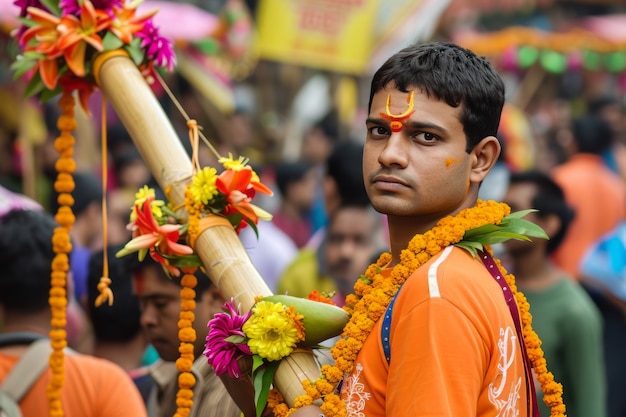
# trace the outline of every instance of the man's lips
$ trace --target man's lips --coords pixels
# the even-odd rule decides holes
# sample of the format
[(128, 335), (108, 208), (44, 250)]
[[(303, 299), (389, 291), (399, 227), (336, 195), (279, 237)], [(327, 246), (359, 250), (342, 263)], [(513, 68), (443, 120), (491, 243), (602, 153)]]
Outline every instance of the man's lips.
[(396, 189), (406, 187), (408, 187), (408, 184), (400, 178), (391, 175), (385, 174), (380, 174), (372, 177), (372, 183), (375, 187), (379, 188), (390, 189)]

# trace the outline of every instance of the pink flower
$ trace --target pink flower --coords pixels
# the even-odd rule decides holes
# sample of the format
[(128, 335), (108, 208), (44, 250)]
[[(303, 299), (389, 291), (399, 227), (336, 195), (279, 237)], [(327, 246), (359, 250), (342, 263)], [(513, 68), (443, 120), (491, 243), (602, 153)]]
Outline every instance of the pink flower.
[(236, 360), (242, 355), (252, 355), (247, 343), (247, 339), (242, 329), (243, 325), (251, 315), (251, 311), (242, 316), (231, 298), (231, 302), (226, 302), (222, 308), (223, 312), (215, 314), (213, 319), (209, 321), (208, 326), (209, 330), (206, 340), (206, 347), (203, 353), (207, 358), (210, 365), (214, 368), (216, 375), (221, 375), (227, 372), (232, 378), (238, 378), (242, 375)]
[(136, 33), (136, 36), (141, 39), (141, 43), (140, 47), (146, 51), (147, 58), (152, 61), (158, 66), (165, 67), (170, 71), (174, 69), (176, 62), (172, 41), (160, 35), (157, 27), (153, 23), (151, 19), (145, 22), (143, 29)]

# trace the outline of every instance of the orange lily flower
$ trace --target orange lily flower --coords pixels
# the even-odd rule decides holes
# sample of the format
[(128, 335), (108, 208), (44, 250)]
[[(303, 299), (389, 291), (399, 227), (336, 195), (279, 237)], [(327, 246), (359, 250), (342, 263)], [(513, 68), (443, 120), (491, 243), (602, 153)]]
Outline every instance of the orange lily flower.
[[(20, 43), (25, 45), (25, 50), (32, 50), (45, 55), (49, 58), (55, 58), (60, 56), (61, 52), (58, 47), (59, 32), (58, 27), (61, 21), (60, 18), (36, 7), (30, 7), (27, 9), (30, 19), (37, 24), (31, 27), (24, 32), (20, 39)], [(34, 47), (27, 44), (34, 38), (38, 41)]]
[(81, 9), (80, 21), (75, 15), (66, 15), (62, 17), (59, 26), (62, 35), (58, 43), (59, 48), (63, 51), (67, 65), (74, 74), (80, 77), (85, 76), (85, 56), (88, 43), (98, 51), (103, 51), (102, 39), (98, 33), (111, 26), (111, 18), (104, 10), (96, 10), (92, 3), (88, 0), (84, 0)]
[(257, 188), (260, 190), (269, 189), (259, 182), (252, 183), (253, 173), (252, 169), (234, 170), (229, 169), (220, 174), (216, 180), (216, 186), (219, 191), (227, 196), (228, 205), (225, 210), (228, 212), (236, 211), (252, 221), (256, 224), (259, 219), (269, 220), (273, 217), (269, 213), (250, 203), (251, 200), (255, 193)]
[(120, 257), (132, 253), (139, 252), (139, 259), (143, 260), (148, 251), (155, 260), (166, 266), (170, 265), (159, 253), (167, 255), (189, 255), (193, 253), (192, 247), (178, 243), (181, 225), (173, 224), (169, 224), (159, 225), (154, 217), (151, 208), (151, 204), (155, 196), (148, 196), (144, 201), (142, 206), (136, 205), (134, 207), (136, 218), (132, 225), (133, 229), (133, 239), (126, 244), (115, 256)]
[(114, 16), (110, 30), (123, 42), (126, 44), (130, 44), (134, 34), (143, 29), (145, 21), (153, 17), (159, 10), (154, 10), (142, 16), (135, 17), (136, 9), (127, 7), (118, 7), (116, 5), (113, 9)]
[[(59, 69), (57, 59), (62, 53), (58, 45), (60, 34), (58, 29), (61, 19), (43, 10), (33, 7), (28, 7), (28, 12), (32, 21), (37, 24), (30, 28), (23, 33), (20, 39), (20, 43), (25, 46), (24, 51), (34, 51), (43, 55), (34, 68), (34, 71), (38, 71), (44, 84), (48, 89), (52, 90), (56, 88)], [(37, 42), (33, 45), (29, 45), (34, 38)]]

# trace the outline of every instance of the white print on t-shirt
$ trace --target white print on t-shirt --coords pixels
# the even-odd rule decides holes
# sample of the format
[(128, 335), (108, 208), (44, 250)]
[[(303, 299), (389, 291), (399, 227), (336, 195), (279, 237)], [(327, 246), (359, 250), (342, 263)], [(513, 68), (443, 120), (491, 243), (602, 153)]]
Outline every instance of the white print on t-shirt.
[[(517, 382), (512, 381), (508, 382), (508, 372), (515, 360), (517, 338), (514, 331), (510, 326), (505, 329), (500, 329), (500, 337), (498, 345), (500, 355), (498, 367), (499, 372), (494, 379), (489, 385), (489, 399), (498, 409), (497, 417), (516, 417), (520, 414), (517, 406), (517, 402), (520, 397), (519, 392), (521, 385), (521, 377), (518, 377)], [(505, 392), (507, 386), (510, 386), (509, 392)]]
[(364, 417), (363, 409), (365, 408), (365, 402), (370, 399), (371, 393), (364, 391), (364, 384), (359, 382), (359, 378), (363, 368), (362, 363), (356, 363), (356, 372), (351, 375), (344, 380), (344, 385), (341, 393), (346, 394), (347, 415), (353, 417)]

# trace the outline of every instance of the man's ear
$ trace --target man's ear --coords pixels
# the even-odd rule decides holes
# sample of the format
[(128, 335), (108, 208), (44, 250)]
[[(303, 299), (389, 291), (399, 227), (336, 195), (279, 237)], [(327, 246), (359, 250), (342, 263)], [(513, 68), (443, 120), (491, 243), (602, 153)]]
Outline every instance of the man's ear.
[(482, 182), (497, 161), (500, 155), (501, 147), (498, 139), (494, 136), (489, 136), (484, 138), (474, 147), (470, 153), (473, 162), (471, 167), (470, 180), (473, 183), (478, 183)]

